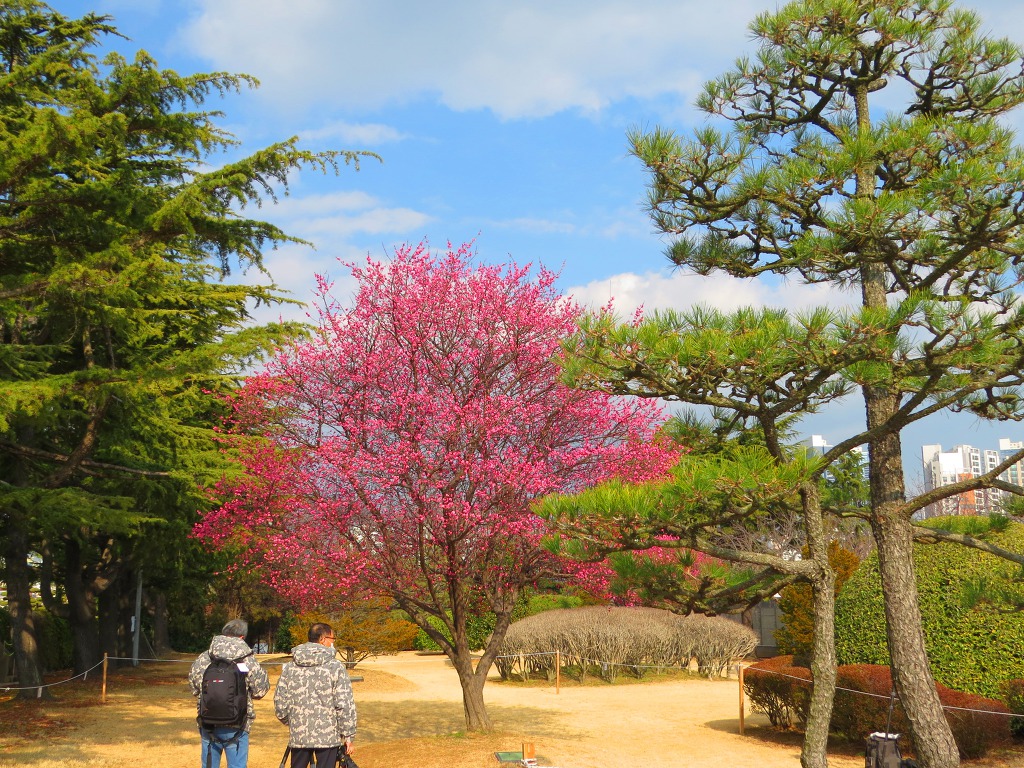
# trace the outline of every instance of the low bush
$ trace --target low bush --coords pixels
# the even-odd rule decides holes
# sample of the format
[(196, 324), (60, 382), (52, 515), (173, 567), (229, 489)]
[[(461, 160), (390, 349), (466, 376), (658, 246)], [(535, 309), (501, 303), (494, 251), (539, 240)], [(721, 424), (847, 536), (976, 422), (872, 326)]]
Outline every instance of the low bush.
[(335, 646), (342, 655), (347, 667), (351, 669), (366, 658), (394, 654), (410, 648), (419, 628), (407, 619), (404, 612), (392, 609), (390, 600), (378, 597), (358, 601), (342, 609), (328, 613), (313, 611), (288, 618), (290, 648), (307, 642), (309, 627), (316, 622), (325, 622), (332, 627), (335, 638)]
[(719, 674), (734, 660), (750, 653), (756, 645), (756, 635), (746, 627), (719, 617), (679, 616), (660, 609), (593, 606), (562, 610), (549, 610), (511, 624), (495, 664), (503, 680), (515, 676), (526, 678), (541, 674), (551, 677), (554, 673), (555, 651), (559, 651), (562, 669), (582, 682), (590, 673), (612, 682), (623, 671), (641, 679), (650, 669), (687, 668), (695, 660), (701, 674), (711, 677)]
[[(477, 616), (470, 616), (467, 620), (467, 640), (471, 650), (478, 650), (484, 648), (490, 635), (494, 629), (496, 616), (492, 613), (485, 613)], [(423, 629), (419, 629), (413, 640), (413, 646), (414, 650), (437, 652), (441, 651), (440, 646)], [(452, 639), (443, 621), (436, 617), (430, 617), (428, 620), (431, 625), (447, 638)]]
[(45, 671), (51, 671), (70, 668), (73, 664), (73, 635), (68, 621), (47, 612), (38, 611), (34, 613), (40, 656), (40, 660)]
[[(909, 731), (906, 717), (898, 700), (894, 701), (891, 717), (889, 712), (892, 684), (889, 667), (880, 665), (857, 664), (840, 666), (837, 670), (837, 687), (830, 729), (856, 743), (862, 743), (872, 732), (886, 730), (906, 735)], [(790, 727), (794, 715), (805, 725), (811, 687), (795, 679), (811, 680), (809, 670), (791, 666), (792, 657), (784, 656), (758, 663), (745, 670), (745, 690), (755, 708), (767, 715), (773, 726)], [(972, 759), (984, 756), (992, 746), (1006, 740), (1010, 736), (1009, 709), (1001, 702), (973, 694), (955, 691), (941, 685), (936, 687), (962, 758)], [(900, 747), (909, 748), (909, 741), (904, 737)]]
[[(1004, 682), (1002, 693), (1002, 699), (1011, 712), (1024, 715), (1024, 679), (1012, 679)], [(1012, 735), (1018, 738), (1024, 738), (1024, 717), (1010, 719), (1010, 728)]]
[(744, 672), (744, 690), (755, 710), (765, 714), (773, 726), (781, 728), (792, 727), (794, 716), (799, 724), (805, 724), (810, 697), (810, 670), (793, 665), (793, 656), (785, 655), (763, 660), (747, 668)]

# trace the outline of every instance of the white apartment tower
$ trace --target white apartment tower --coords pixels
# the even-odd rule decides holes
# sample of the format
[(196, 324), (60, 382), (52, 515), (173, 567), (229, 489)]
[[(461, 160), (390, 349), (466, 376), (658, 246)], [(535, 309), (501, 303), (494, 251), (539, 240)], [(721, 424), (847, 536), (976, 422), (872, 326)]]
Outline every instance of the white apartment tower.
[[(1009, 440), (1000, 440), (1000, 450), (984, 450), (968, 445), (959, 445), (948, 451), (943, 451), (941, 445), (923, 445), (922, 452), (925, 492), (961, 481), (977, 477), (994, 469), (1002, 460), (1003, 442), (1012, 445)], [(1003, 493), (998, 489), (976, 489), (943, 499), (924, 508), (920, 516), (925, 518), (949, 515), (985, 515), (1001, 511)], [(1014, 465), (1020, 478), (1020, 465)]]

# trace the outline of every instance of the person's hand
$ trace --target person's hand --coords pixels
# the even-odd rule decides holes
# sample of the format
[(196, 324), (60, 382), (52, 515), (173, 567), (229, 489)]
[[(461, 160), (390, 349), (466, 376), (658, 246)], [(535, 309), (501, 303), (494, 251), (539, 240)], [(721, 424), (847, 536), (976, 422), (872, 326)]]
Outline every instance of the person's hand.
[(346, 749), (346, 753), (351, 754), (354, 750), (352, 738), (346, 738), (344, 743)]

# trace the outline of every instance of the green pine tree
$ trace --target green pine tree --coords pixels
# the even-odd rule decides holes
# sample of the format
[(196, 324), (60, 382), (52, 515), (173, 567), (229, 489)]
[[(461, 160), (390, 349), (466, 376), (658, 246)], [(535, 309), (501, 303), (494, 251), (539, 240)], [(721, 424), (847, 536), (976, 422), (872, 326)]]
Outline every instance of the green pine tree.
[[(801, 0), (757, 17), (750, 28), (759, 46), (755, 57), (740, 59), (732, 71), (707, 85), (698, 103), (710, 121), (687, 138), (661, 128), (631, 134), (632, 151), (650, 171), (649, 210), (658, 229), (673, 239), (668, 254), (673, 263), (703, 275), (718, 271), (740, 278), (771, 276), (850, 289), (862, 306), (849, 313), (809, 313), (795, 324), (821, 331), (801, 348), (782, 336), (741, 357), (737, 345), (700, 348), (706, 336), (697, 322), (661, 316), (637, 328), (630, 348), (627, 330), (595, 326), (583, 354), (606, 373), (580, 372), (581, 380), (622, 391), (729, 408), (744, 418), (804, 416), (856, 391), (865, 406), (865, 428), (828, 451), (817, 472), (857, 445), (868, 448), (870, 505), (853, 513), (869, 524), (878, 550), (895, 686), (909, 719), (917, 758), (927, 768), (953, 768), (960, 760), (936, 693), (924, 643), (910, 547), (915, 538), (982, 546), (978, 541), (950, 532), (928, 534), (914, 525), (912, 515), (942, 498), (989, 486), (1020, 493), (997, 478), (1021, 453), (982, 476), (909, 499), (904, 486), (901, 434), (908, 426), (942, 411), (970, 411), (983, 418), (1020, 420), (1024, 313), (1019, 294), (1024, 271), (1024, 155), (1002, 117), (1024, 102), (1021, 47), (983, 34), (978, 16), (945, 0)], [(806, 750), (803, 763), (823, 765), (823, 752)], [(731, 354), (732, 371), (723, 368), (723, 352)]]
[(337, 172), (340, 163), (358, 163), (361, 152), (306, 152), (294, 137), (242, 158), (222, 162), (237, 140), (216, 124), (220, 114), (204, 106), (209, 99), (256, 85), (251, 77), (221, 73), (186, 75), (162, 69), (143, 51), (130, 61), (112, 53), (100, 61), (92, 51), (115, 30), (106, 16), (67, 18), (35, 0), (0, 1), (0, 363), (0, 535), (20, 683), (28, 686), (40, 682), (28, 597), (37, 561), (51, 606), (67, 615), (76, 635), (76, 669), (90, 667), (100, 654), (96, 609), (105, 590), (158, 550), (171, 562), (202, 499), (201, 486), (225, 470), (213, 430), (222, 408), (219, 402), (266, 350), (301, 331), (295, 324), (250, 325), (251, 307), (283, 300), (275, 287), (224, 282), (232, 268), (262, 270), (262, 250), (296, 240), (273, 225), (238, 213), (287, 189), (288, 174), (300, 168)]

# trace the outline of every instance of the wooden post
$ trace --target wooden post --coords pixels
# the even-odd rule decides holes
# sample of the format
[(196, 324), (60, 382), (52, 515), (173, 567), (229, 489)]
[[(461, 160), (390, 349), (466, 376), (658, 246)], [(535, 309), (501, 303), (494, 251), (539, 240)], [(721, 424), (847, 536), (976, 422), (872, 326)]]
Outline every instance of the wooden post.
[(744, 669), (741, 662), (738, 666), (739, 696), (739, 734), (744, 736), (744, 710), (745, 706), (744, 685)]
[(532, 742), (524, 742), (522, 745), (522, 749), (523, 763), (529, 765), (529, 761), (536, 762), (535, 744)]
[(106, 651), (103, 656), (102, 673), (101, 704), (102, 703), (106, 704), (107, 677), (108, 667), (108, 654)]
[(556, 649), (555, 656), (556, 656), (555, 663), (555, 670), (556, 692), (556, 696), (560, 691), (560, 651)]

